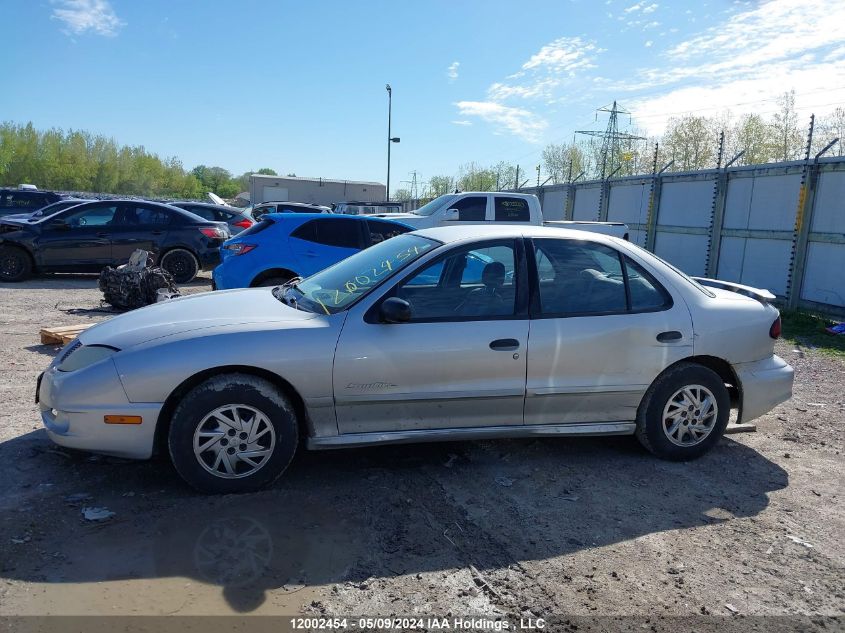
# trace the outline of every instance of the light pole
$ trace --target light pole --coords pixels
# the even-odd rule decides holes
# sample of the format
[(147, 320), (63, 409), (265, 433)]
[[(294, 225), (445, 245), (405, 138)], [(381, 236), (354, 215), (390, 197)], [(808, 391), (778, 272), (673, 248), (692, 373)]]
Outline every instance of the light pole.
[(390, 84), (386, 84), (386, 88), (388, 95), (389, 102), (388, 111), (388, 135), (387, 142), (388, 140), (387, 155), (387, 175), (386, 196), (386, 200), (389, 200), (390, 196), (390, 177), (391, 143), (400, 143), (400, 137), (391, 137), (391, 126), (392, 104), (392, 89)]

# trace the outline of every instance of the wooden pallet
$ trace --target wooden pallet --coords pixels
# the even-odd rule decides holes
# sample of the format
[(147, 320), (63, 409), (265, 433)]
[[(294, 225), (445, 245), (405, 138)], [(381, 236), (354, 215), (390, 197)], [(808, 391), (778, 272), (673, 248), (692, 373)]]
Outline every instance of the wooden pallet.
[(40, 334), (41, 344), (66, 344), (76, 338), (80, 333), (93, 325), (93, 323), (69, 326), (58, 326), (40, 329)]

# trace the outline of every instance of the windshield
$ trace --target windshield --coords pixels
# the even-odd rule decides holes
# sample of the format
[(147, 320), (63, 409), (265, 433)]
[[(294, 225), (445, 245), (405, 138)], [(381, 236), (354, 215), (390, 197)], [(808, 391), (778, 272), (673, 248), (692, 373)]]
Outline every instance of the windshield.
[(34, 220), (47, 217), (83, 202), (82, 199), (78, 201), (58, 201), (44, 207), (32, 213), (31, 220)]
[(457, 196), (453, 194), (447, 194), (438, 197), (419, 208), (412, 213), (423, 216), (429, 216), (441, 208), (449, 204), (455, 200)]
[(359, 252), (296, 284), (276, 287), (273, 292), (277, 299), (301, 309), (328, 314), (332, 314), (342, 311), (427, 252), (438, 246), (440, 242), (414, 235), (404, 234), (392, 238)]

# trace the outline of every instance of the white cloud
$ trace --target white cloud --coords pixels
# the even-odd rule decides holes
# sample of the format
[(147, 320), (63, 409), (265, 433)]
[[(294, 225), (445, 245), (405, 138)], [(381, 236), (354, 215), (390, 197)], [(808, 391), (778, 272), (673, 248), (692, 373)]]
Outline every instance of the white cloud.
[(639, 2), (635, 4), (624, 9), (624, 13), (629, 13), (639, 11), (642, 7), (644, 3), (645, 2)]
[(543, 118), (528, 110), (522, 108), (506, 106), (500, 103), (489, 101), (461, 101), (455, 103), (461, 116), (476, 116), (493, 125), (499, 134), (503, 130), (530, 142), (539, 142), (543, 132), (549, 124)]
[(543, 69), (556, 73), (566, 73), (571, 76), (576, 70), (592, 67), (592, 59), (589, 54), (597, 51), (594, 42), (585, 42), (579, 37), (561, 37), (544, 46), (526, 62), (522, 66), (522, 71), (513, 76), (521, 76), (525, 71)]
[(447, 68), (447, 75), (450, 81), (453, 82), (457, 79), (459, 75), (458, 70), (461, 63), (457, 61), (452, 62)]
[(452, 120), (451, 123), (455, 125), (464, 126), (471, 126), (472, 122), (469, 120)]
[(845, 2), (830, 3), (825, 0), (771, 0), (761, 4), (753, 4), (731, 15), (725, 22), (702, 31), (665, 52), (665, 62), (656, 67), (643, 69), (633, 80), (618, 84), (613, 87), (633, 93), (648, 92), (648, 96), (628, 100), (626, 104), (638, 115), (637, 120), (652, 133), (659, 133), (670, 116), (691, 112), (712, 115), (729, 108), (737, 112), (756, 111), (766, 114), (776, 110), (774, 99), (786, 90), (795, 88), (797, 106), (803, 117), (814, 110), (819, 114), (845, 101), (845, 36), (840, 26), (845, 22)]
[(656, 2), (652, 4), (644, 7), (643, 6), (642, 13), (647, 14), (654, 12), (659, 6)]
[(530, 142), (537, 142), (548, 124), (545, 119), (528, 109), (506, 104), (510, 101), (517, 100), (523, 101), (544, 99), (547, 103), (552, 103), (563, 88), (573, 83), (581, 72), (595, 67), (594, 57), (603, 51), (592, 41), (586, 41), (578, 37), (560, 37), (543, 46), (524, 63), (519, 70), (502, 81), (492, 83), (487, 90), (487, 99), (483, 101), (462, 101), (455, 104), (463, 117), (478, 117), (494, 126), (496, 133), (507, 132)]
[(125, 24), (115, 13), (108, 0), (52, 0), (53, 4), (58, 5), (53, 10), (51, 17), (65, 23), (64, 31), (68, 34), (79, 35), (90, 31), (103, 36), (115, 36)]
[(649, 40), (644, 43), (644, 45), (647, 49), (648, 48), (652, 47), (653, 43), (653, 41), (651, 40)]

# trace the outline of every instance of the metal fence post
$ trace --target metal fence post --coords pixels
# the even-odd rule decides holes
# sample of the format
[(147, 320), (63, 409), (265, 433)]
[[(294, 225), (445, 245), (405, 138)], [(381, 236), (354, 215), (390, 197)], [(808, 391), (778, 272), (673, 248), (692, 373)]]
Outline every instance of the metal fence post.
[[(665, 171), (674, 164), (674, 158), (660, 170), (653, 174), (652, 190), (650, 196), (647, 217), (645, 248), (650, 251), (654, 252), (656, 237), (656, 228), (658, 221), (660, 202), (662, 190), (662, 176)], [(655, 160), (657, 154), (655, 149)]]
[(601, 187), (599, 210), (597, 221), (601, 222), (607, 222), (609, 203), (610, 183), (608, 178), (602, 182)]
[(573, 220), (575, 196), (576, 194), (576, 185), (570, 182), (567, 186), (567, 195), (564, 210), (564, 219), (569, 221)]
[(815, 203), (815, 197), (820, 171), (818, 163), (815, 162), (808, 166), (806, 184), (802, 184), (799, 196), (799, 205), (796, 217), (794, 245), (787, 294), (787, 306), (792, 309), (797, 308), (800, 299), (803, 281), (808, 241)]
[(723, 226), (728, 180), (727, 170), (719, 170), (716, 177), (715, 184), (714, 198), (708, 237), (708, 246), (705, 269), (707, 277), (715, 278), (718, 272), (718, 267), (721, 239), (721, 235)]

